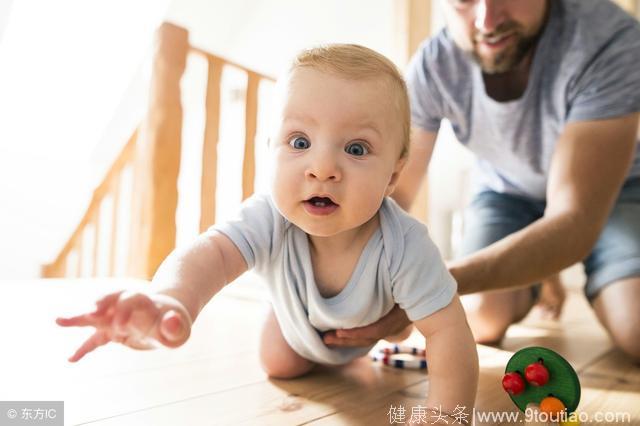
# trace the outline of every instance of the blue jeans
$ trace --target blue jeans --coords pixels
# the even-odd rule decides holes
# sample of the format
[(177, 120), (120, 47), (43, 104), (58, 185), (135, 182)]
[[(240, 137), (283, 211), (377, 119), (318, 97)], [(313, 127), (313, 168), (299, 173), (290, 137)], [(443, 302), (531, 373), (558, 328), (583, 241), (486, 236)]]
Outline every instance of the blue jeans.
[[(583, 261), (585, 272), (588, 278), (584, 290), (590, 301), (607, 285), (625, 278), (640, 276), (640, 178), (632, 178), (625, 183), (606, 224), (591, 252)], [(470, 254), (499, 240), (525, 227), (542, 217), (546, 206), (546, 202), (515, 195), (486, 191), (477, 194), (465, 211), (462, 255)], [(538, 294), (535, 286), (534, 295)]]

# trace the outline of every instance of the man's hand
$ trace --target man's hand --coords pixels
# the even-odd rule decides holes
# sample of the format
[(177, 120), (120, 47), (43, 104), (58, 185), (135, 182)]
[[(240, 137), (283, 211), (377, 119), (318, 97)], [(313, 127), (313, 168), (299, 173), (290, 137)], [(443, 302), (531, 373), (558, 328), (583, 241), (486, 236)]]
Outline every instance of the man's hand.
[(362, 327), (329, 331), (324, 334), (323, 340), (326, 345), (345, 347), (359, 347), (370, 346), (387, 337), (397, 335), (406, 329), (411, 323), (402, 309), (396, 304), (388, 314), (372, 324)]
[(182, 345), (189, 338), (191, 327), (191, 318), (181, 302), (172, 297), (160, 294), (149, 294), (121, 291), (109, 294), (96, 302), (97, 307), (94, 312), (66, 318), (61, 317), (56, 319), (57, 324), (64, 327), (75, 326), (90, 326), (96, 329), (95, 333), (81, 345), (79, 349), (69, 358), (69, 362), (76, 362), (90, 352), (101, 346), (113, 341), (135, 349), (150, 349), (162, 345), (173, 348)]

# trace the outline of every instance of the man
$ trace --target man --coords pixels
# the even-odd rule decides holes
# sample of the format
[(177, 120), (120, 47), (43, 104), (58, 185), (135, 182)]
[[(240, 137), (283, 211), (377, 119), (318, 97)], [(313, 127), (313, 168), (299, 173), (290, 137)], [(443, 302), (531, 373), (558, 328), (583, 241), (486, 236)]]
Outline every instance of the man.
[[(637, 144), (640, 103), (640, 27), (637, 21), (607, 0), (441, 0), (447, 27), (422, 45), (409, 66), (407, 80), (412, 102), (413, 135), (410, 158), (394, 196), (403, 207), (409, 207), (428, 165), (442, 118), (450, 121), (458, 140), (475, 153), (474, 196), (466, 214), (462, 258), (448, 264), (462, 294), (477, 293), (466, 297), (465, 308), (477, 342), (499, 342), (509, 325), (525, 316), (536, 300), (531, 286), (578, 261), (583, 261), (588, 278), (584, 291), (597, 315), (617, 346), (636, 360), (640, 360), (640, 158)], [(398, 308), (370, 327), (326, 333), (326, 344), (359, 345), (397, 332), (409, 322)]]

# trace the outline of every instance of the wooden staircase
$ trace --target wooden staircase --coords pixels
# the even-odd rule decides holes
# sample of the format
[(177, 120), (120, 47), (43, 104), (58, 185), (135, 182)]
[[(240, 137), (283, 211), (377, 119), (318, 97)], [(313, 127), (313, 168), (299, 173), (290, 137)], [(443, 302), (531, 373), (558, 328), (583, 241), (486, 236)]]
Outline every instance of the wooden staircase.
[[(157, 31), (150, 88), (149, 104), (146, 116), (125, 145), (94, 192), (85, 214), (53, 262), (42, 267), (42, 277), (71, 277), (114, 276), (118, 273), (131, 277), (150, 279), (164, 258), (169, 254), (176, 244), (176, 211), (178, 203), (178, 183), (182, 145), (183, 109), (180, 84), (190, 55), (197, 55), (206, 61), (208, 69), (205, 99), (205, 124), (202, 154), (201, 201), (199, 228), (201, 233), (215, 222), (218, 159), (217, 155), (220, 127), (222, 73), (228, 66), (246, 73), (247, 81), (245, 94), (244, 153), (242, 168), (242, 195), (244, 199), (253, 193), (255, 174), (255, 141), (258, 118), (259, 87), (262, 82), (274, 79), (190, 45), (187, 30), (166, 22)], [(100, 257), (106, 258), (106, 271), (97, 271)], [(128, 224), (119, 223), (123, 217), (131, 219)], [(126, 265), (117, 265), (118, 259), (126, 259)], [(122, 199), (126, 193), (132, 194), (131, 199)], [(106, 225), (111, 232), (101, 232)], [(127, 172), (133, 179), (126, 179)], [(105, 205), (109, 211), (105, 215)]]

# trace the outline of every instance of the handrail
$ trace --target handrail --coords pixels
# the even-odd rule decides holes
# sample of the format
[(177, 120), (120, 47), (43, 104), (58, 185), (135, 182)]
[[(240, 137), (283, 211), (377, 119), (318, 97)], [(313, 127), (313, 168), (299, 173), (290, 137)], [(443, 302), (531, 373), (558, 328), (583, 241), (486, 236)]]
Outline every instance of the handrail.
[(261, 79), (275, 81), (274, 77), (264, 74), (260, 73), (236, 62), (220, 57), (198, 47), (190, 46), (190, 52), (203, 56), (206, 59), (217, 61), (222, 61), (226, 65), (238, 69), (247, 73), (247, 74), (251, 73), (257, 75)]
[[(121, 175), (128, 166), (133, 168), (133, 191), (130, 244), (126, 275), (150, 279), (160, 263), (175, 246), (175, 214), (177, 207), (177, 179), (179, 172), (182, 120), (182, 109), (180, 95), (180, 80), (184, 72), (187, 55), (191, 53), (205, 57), (208, 65), (207, 91), (205, 105), (205, 127), (202, 157), (200, 231), (205, 230), (215, 222), (215, 205), (217, 162), (217, 148), (220, 124), (222, 72), (225, 67), (233, 67), (248, 74), (245, 104), (245, 140), (242, 179), (243, 200), (253, 192), (255, 175), (255, 139), (258, 117), (258, 94), (260, 81), (274, 79), (238, 64), (189, 45), (187, 30), (165, 22), (159, 29), (152, 76), (149, 109), (143, 122), (130, 138), (94, 191), (86, 212), (54, 261), (42, 267), (42, 276), (47, 277), (97, 275), (101, 224), (100, 210), (103, 200), (109, 195), (113, 196), (111, 233), (108, 244), (108, 275), (113, 276), (116, 272), (116, 236), (118, 212), (121, 207)], [(88, 248), (92, 255), (91, 271), (83, 271), (83, 256), (87, 251), (83, 245), (85, 232), (93, 224), (93, 247)], [(71, 265), (70, 258), (75, 251), (75, 265)]]
[[(100, 183), (95, 189), (90, 202), (85, 213), (76, 227), (53, 262), (43, 266), (42, 276), (47, 277), (58, 277), (67, 275), (63, 269), (64, 263), (74, 247), (79, 251), (78, 270), (75, 274), (80, 275), (79, 272), (82, 263), (81, 256), (81, 239), (86, 226), (91, 223), (99, 223), (98, 218), (100, 204), (109, 192), (118, 193), (117, 189), (119, 184), (120, 175), (124, 169), (133, 159), (137, 134), (137, 129), (131, 136), (118, 155)], [(109, 269), (111, 274), (113, 274), (114, 266), (113, 260), (115, 256), (113, 250), (110, 255)], [(113, 211), (117, 212), (118, 203), (116, 202), (117, 198), (114, 198)], [(99, 228), (96, 228), (95, 237), (96, 242), (99, 234)], [(94, 276), (96, 263), (95, 258), (96, 250), (94, 247)], [(113, 247), (115, 245), (112, 240)]]

